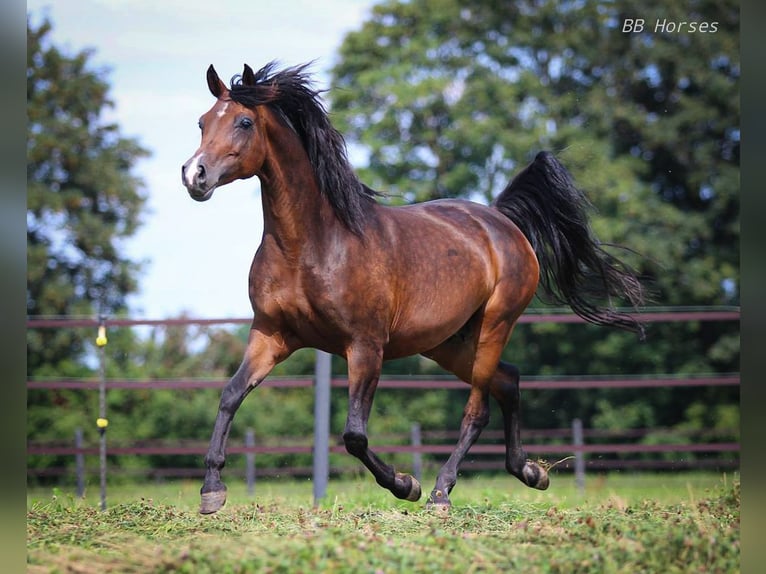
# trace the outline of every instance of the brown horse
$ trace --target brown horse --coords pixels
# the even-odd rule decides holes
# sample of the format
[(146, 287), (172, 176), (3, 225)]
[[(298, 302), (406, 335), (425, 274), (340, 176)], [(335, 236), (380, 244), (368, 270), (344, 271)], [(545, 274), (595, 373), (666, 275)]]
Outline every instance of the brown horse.
[(455, 450), (440, 470), (427, 504), (449, 507), (449, 494), (456, 482), (459, 465), (489, 419), (489, 395), (499, 402), (504, 419), (507, 471), (532, 488), (545, 489), (550, 484), (546, 469), (527, 458), (520, 439), (519, 370), (499, 360), (514, 326), (541, 283), (546, 291), (590, 322), (642, 331), (636, 320), (597, 303), (614, 295), (639, 305), (642, 287), (632, 272), (601, 249), (591, 233), (586, 216), (587, 201), (552, 154), (542, 152), (516, 176), (490, 207), (463, 200), (440, 200), (402, 207), (385, 206), (374, 200), (378, 194), (360, 182), (347, 160), (344, 139), (332, 126), (303, 65), (278, 71), (272, 62), (256, 73), (247, 65), (228, 89), (210, 65), (206, 82), (217, 102), (200, 118), (201, 146), (182, 168), (182, 180), (193, 200), (207, 201), (217, 188), (237, 179), (260, 177), (264, 216), (264, 235), (249, 272), (249, 294), (254, 314), (244, 359), (222, 393), (208, 453), (200, 513), (214, 513), (225, 503), (226, 489), (219, 475), (225, 463), (225, 447), (233, 417), (247, 394), (262, 382), (274, 366), (301, 347), (313, 347), (344, 357), (348, 365), (349, 403), (343, 439), (348, 452), (360, 459), (379, 483), (399, 498), (415, 501), (421, 497), (421, 485), (410, 475), (397, 472), (368, 447), (367, 424), (383, 360), (417, 354), (427, 356), (471, 386)]

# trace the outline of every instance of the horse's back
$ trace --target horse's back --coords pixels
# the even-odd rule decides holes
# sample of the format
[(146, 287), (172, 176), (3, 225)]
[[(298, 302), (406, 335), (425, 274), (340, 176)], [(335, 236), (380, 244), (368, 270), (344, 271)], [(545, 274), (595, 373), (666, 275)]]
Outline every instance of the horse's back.
[(385, 216), (395, 222), (394, 229), (397, 238), (407, 237), (406, 249), (426, 250), (432, 256), (441, 252), (454, 255), (456, 249), (462, 249), (477, 259), (483, 260), (487, 266), (494, 266), (493, 273), (487, 278), (492, 284), (506, 274), (529, 269), (537, 275), (537, 259), (531, 245), (520, 229), (497, 209), (479, 203), (461, 199), (442, 199), (404, 206), (384, 209)]

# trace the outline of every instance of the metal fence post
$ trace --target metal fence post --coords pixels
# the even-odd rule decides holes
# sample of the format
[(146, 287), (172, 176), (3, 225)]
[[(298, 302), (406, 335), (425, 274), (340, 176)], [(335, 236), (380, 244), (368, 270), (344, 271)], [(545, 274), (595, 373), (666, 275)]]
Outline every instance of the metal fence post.
[[(247, 490), (248, 494), (252, 496), (254, 494), (256, 477), (255, 468), (255, 452), (251, 450), (246, 451), (246, 474)], [(245, 435), (245, 447), (251, 449), (255, 447), (255, 436), (253, 428), (247, 428)]]
[(411, 441), (413, 448), (413, 460), (412, 464), (413, 468), (413, 475), (418, 482), (422, 482), (422, 454), (419, 449), (422, 445), (421, 428), (419, 423), (413, 423), (411, 427)]
[(102, 314), (99, 318), (98, 334), (96, 340), (96, 344), (99, 349), (100, 367), (99, 394), (99, 416), (96, 422), (100, 436), (100, 446), (99, 450), (100, 466), (100, 507), (103, 512), (106, 508), (106, 477), (107, 473), (106, 462), (106, 431), (108, 424), (108, 420), (106, 417), (106, 364), (105, 347), (107, 342), (105, 322), (105, 318)]
[(78, 451), (75, 455), (76, 481), (76, 494), (78, 498), (83, 498), (85, 489), (85, 476), (84, 478), (85, 471), (84, 454), (82, 453), (83, 443), (83, 433), (82, 428), (75, 428), (75, 447)]
[(575, 479), (578, 492), (583, 496), (585, 485), (585, 464), (583, 447), (584, 445), (584, 438), (582, 422), (580, 418), (575, 418), (572, 423), (573, 442), (575, 453)]
[(329, 477), (329, 447), (330, 413), (331, 361), (331, 355), (325, 352), (317, 350), (316, 355), (315, 380), (315, 411), (314, 434), (313, 465), (313, 484), (314, 506), (318, 506), (320, 499), (325, 496)]

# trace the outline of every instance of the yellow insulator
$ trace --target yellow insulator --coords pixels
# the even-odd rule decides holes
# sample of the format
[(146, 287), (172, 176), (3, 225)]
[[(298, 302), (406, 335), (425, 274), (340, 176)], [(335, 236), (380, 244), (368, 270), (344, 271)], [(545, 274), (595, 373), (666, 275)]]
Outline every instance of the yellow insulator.
[(98, 335), (96, 339), (97, 346), (102, 347), (107, 344), (106, 330), (104, 325), (100, 325), (98, 329)]

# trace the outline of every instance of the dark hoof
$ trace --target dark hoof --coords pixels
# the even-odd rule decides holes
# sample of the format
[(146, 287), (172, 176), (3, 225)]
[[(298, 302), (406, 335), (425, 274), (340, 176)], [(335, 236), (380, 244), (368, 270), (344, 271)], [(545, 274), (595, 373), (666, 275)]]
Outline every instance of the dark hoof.
[(549, 486), (550, 482), (547, 470), (534, 461), (527, 461), (523, 469), (523, 474), (524, 482), (530, 487), (541, 490), (546, 490)]
[(426, 504), (426, 509), (433, 510), (440, 512), (445, 512), (449, 511), (451, 504), (447, 492), (442, 490), (434, 489), (431, 493)]
[(201, 497), (200, 514), (211, 514), (216, 512), (222, 508), (226, 501), (226, 489), (218, 491), (201, 493)]
[[(419, 500), (421, 496), (421, 485), (415, 478), (410, 475), (400, 473), (396, 473), (395, 483), (404, 483), (406, 490), (403, 491), (403, 495), (397, 494), (397, 497), (408, 501), (415, 502)], [(408, 480), (410, 484), (409, 488), (406, 487)]]

